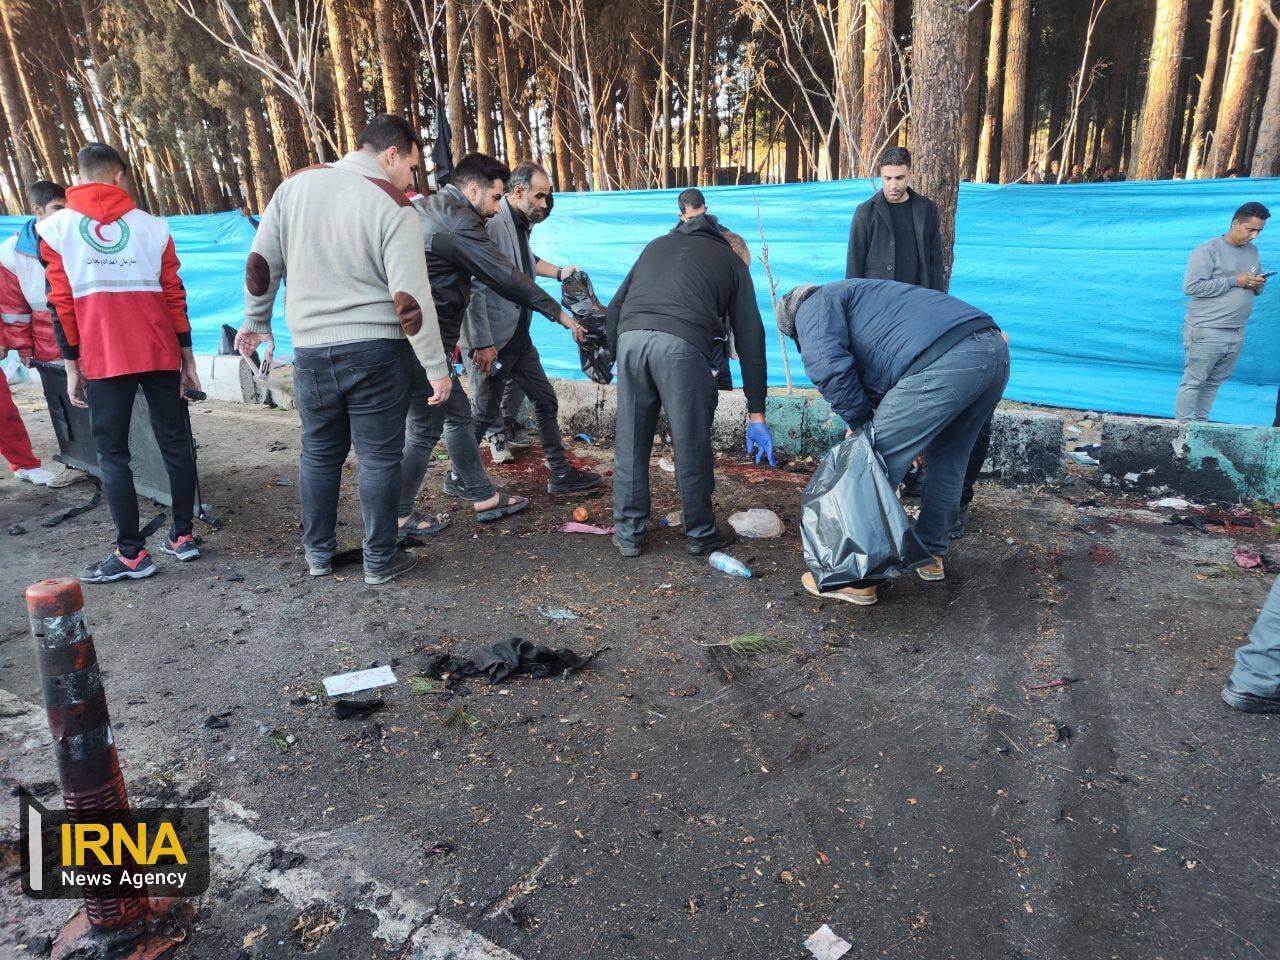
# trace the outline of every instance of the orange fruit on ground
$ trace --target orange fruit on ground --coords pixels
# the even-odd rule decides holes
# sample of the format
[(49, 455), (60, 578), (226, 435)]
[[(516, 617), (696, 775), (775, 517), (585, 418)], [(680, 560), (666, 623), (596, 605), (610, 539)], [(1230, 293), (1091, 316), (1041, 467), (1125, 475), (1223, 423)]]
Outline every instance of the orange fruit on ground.
[(578, 522), (585, 522), (589, 517), (589, 511), (584, 507), (576, 507), (572, 515), (574, 520)]

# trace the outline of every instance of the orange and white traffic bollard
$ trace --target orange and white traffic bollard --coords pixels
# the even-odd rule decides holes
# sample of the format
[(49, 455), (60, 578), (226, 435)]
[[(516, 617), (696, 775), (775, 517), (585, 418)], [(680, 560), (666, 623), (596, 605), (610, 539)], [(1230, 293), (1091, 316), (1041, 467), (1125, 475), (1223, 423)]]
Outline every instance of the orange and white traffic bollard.
[[(84, 619), (82, 586), (74, 579), (41, 580), (25, 590), (32, 633), (36, 641), (39, 669), (50, 730), (53, 735), (64, 805), (73, 823), (81, 813), (85, 821), (102, 822), (106, 819), (133, 824), (126, 789), (119, 763), (93, 640)], [(156, 935), (152, 921), (152, 906), (144, 889), (130, 896), (84, 893), (84, 909), (69, 921), (55, 943), (52, 956), (113, 956), (147, 958), (160, 956), (177, 944), (172, 935)]]

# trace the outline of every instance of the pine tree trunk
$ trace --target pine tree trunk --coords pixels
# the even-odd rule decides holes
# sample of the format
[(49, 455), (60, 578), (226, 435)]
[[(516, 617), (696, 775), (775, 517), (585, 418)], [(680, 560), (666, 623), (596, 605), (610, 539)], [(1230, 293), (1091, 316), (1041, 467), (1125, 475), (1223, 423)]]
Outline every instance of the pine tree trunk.
[(1272, 49), (1268, 84), (1260, 122), (1258, 126), (1257, 145), (1252, 162), (1251, 177), (1270, 177), (1280, 175), (1280, 36)]
[(1129, 24), (1129, 28), (1111, 35), (1112, 41), (1109, 45), (1112, 63), (1107, 85), (1101, 143), (1098, 158), (1099, 167), (1110, 165), (1119, 168), (1121, 156), (1122, 126), (1125, 112), (1126, 90), (1134, 62), (1135, 39), (1133, 26)]
[(513, 164), (531, 154), (531, 147), (521, 144), (518, 120), (522, 109), (516, 98), (513, 60), (515, 55), (504, 38), (497, 45), (499, 68), (498, 75), (500, 91), (502, 123), (507, 163)]
[(34, 89), (34, 79), (20, 55), (21, 48), (13, 30), (13, 16), (7, 1), (0, 3), (0, 16), (8, 55), (15, 68), (18, 85), (22, 97), (24, 116), (34, 137), (42, 168), (46, 177), (63, 182), (67, 181), (63, 152), (59, 138), (52, 129), (52, 123), (38, 90)]
[(671, 155), (671, 100), (669, 58), (669, 43), (671, 24), (671, 4), (674, 0), (663, 0), (663, 29), (661, 41), (660, 77), (659, 83), (662, 125), (661, 134), (661, 188), (669, 188), (672, 184)]
[(965, 71), (962, 111), (960, 154), (960, 179), (974, 180), (977, 158), (978, 138), (980, 129), (984, 30), (987, 5), (981, 3), (968, 12), (966, 23)]
[(379, 61), (380, 59), (382, 84), (387, 113), (402, 116), (406, 116), (406, 105), (404, 91), (409, 87), (409, 80), (404, 76), (396, 30), (395, 11), (396, 4), (391, 0), (373, 0), (373, 11)]
[(1010, 0), (1007, 55), (1004, 71), (1003, 110), (1001, 129), (1000, 182), (1007, 183), (1021, 178), (1027, 169), (1025, 123), (1027, 57), (1030, 40), (1031, 0)]
[(244, 110), (249, 149), (257, 202), (256, 212), (261, 213), (269, 202), (280, 182), (280, 166), (273, 153), (273, 149), (261, 111), (257, 104), (250, 103)]
[(713, 25), (717, 24), (720, 10), (717, 0), (705, 0), (705, 22), (707, 26), (702, 31), (699, 97), (698, 105), (700, 118), (699, 133), (700, 169), (699, 179), (703, 185), (715, 185), (718, 165), (719, 135), (718, 129), (717, 90), (713, 82), (712, 61), (715, 33)]
[(889, 134), (894, 95), (893, 42), (894, 0), (866, 0), (865, 7), (862, 122), (860, 136), (860, 150), (862, 157), (862, 175), (873, 176), (876, 172), (878, 157), (885, 147), (896, 144), (897, 138)]
[(0, 143), (6, 145), (0, 157), (0, 172), (4, 179), (8, 201), (5, 209), (7, 214), (20, 215), (26, 212), (27, 206), (25, 192), (18, 184), (18, 177), (12, 161), (16, 152), (16, 145), (10, 133), (4, 111), (0, 108)]
[(648, 126), (645, 105), (645, 91), (646, 79), (644, 53), (640, 44), (633, 39), (629, 49), (626, 98), (627, 144), (626, 182), (629, 189), (643, 189), (644, 149)]
[[(307, 146), (297, 107), (279, 93), (273, 84), (263, 78), (260, 83), (262, 91), (279, 174), (276, 183), (296, 170), (306, 166), (310, 151)], [(261, 7), (258, 3), (249, 3), (251, 37), (254, 43), (269, 52), (273, 51), (274, 44), (266, 26)], [(322, 160), (318, 155), (315, 160)]]
[(1192, 129), (1190, 153), (1186, 177), (1190, 179), (1201, 176), (1204, 171), (1205, 159), (1205, 147), (1210, 117), (1216, 98), (1223, 40), (1226, 36), (1226, 0), (1214, 0), (1210, 19), (1210, 30), (1204, 69), (1201, 76)]
[(446, 49), (448, 84), (447, 97), (447, 116), (452, 138), (453, 159), (455, 163), (468, 152), (467, 139), (467, 129), (464, 100), (463, 33), (458, 0), (444, 0), (444, 11), (446, 34)]
[(367, 121), (363, 95), (356, 72), (356, 67), (352, 49), (352, 31), (344, 0), (324, 0), (327, 30), (334, 75), (337, 101), (338, 125), (342, 132), (342, 140), (348, 150), (353, 149), (357, 138)]
[(496, 155), (494, 120), (493, 91), (493, 78), (491, 65), (493, 41), (493, 19), (483, 0), (479, 0), (471, 20), (472, 27), (470, 35), (474, 69), (473, 91), (476, 113), (477, 150), (491, 156)]
[(5, 37), (0, 39), (0, 98), (6, 115), (10, 139), (22, 182), (23, 193), (18, 196), (25, 206), (25, 189), (38, 178), (28, 135), (23, 134), (27, 115), (17, 77), (11, 45), (8, 41), (7, 24), (0, 24), (5, 31)]
[(835, 108), (839, 119), (838, 130), (840, 143), (839, 176), (845, 178), (854, 177), (860, 168), (859, 159), (863, 73), (863, 43), (862, 30), (864, 5), (862, 0), (839, 0), (836, 42)]
[[(966, 39), (963, 25), (968, 0), (915, 0), (913, 15), (912, 134), (915, 142), (929, 144), (914, 160), (915, 180), (922, 192), (935, 202), (938, 208), (944, 262), (949, 280), (953, 251), (959, 180), (960, 124), (965, 72), (964, 63)], [(1016, 139), (1021, 140), (1021, 126)]]
[(1138, 156), (1134, 177), (1151, 181), (1168, 175), (1168, 158), (1170, 138), (1174, 125), (1182, 51), (1188, 15), (1188, 0), (1157, 0), (1146, 93), (1138, 135)]
[(999, 147), (997, 142), (1002, 82), (1003, 43), (1005, 24), (1005, 13), (1009, 0), (992, 0), (992, 9), (987, 58), (986, 83), (983, 120), (979, 138), (978, 155), (975, 180), (979, 182), (990, 182), (996, 173), (995, 160), (999, 155)]
[(697, 114), (695, 107), (698, 40), (699, 12), (700, 0), (692, 0), (690, 23), (689, 51), (683, 114), (683, 151), (679, 181), (682, 186), (697, 186), (697, 174), (694, 156), (694, 125)]
[[(99, 93), (103, 99), (102, 108), (106, 128), (101, 130), (104, 137), (115, 143), (120, 143), (120, 134), (112, 103), (107, 98), (107, 93), (101, 82), (102, 59), (97, 34), (97, 26), (90, 7), (90, 0), (78, 0), (84, 26), (84, 35), (89, 52), (90, 62), (95, 74), (99, 79)], [(92, 98), (92, 91), (85, 90), (86, 98)]]
[(1261, 30), (1261, 12), (1258, 0), (1239, 0), (1235, 33), (1218, 113), (1215, 142), (1210, 152), (1211, 162), (1207, 167), (1213, 176), (1220, 176), (1229, 168), (1236, 165), (1234, 158), (1242, 153), (1247, 136), (1244, 127), (1253, 95), (1251, 82), (1255, 64), (1254, 56), (1260, 40)]

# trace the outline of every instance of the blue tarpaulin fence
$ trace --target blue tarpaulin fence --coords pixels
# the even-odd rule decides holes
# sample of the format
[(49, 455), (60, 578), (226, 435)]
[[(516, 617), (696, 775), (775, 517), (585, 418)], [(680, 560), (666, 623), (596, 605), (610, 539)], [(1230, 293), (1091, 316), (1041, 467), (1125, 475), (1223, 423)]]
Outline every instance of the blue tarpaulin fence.
[[(1006, 397), (1033, 403), (1170, 417), (1182, 363), (1181, 328), (1185, 307), (1181, 283), (1187, 255), (1200, 243), (1227, 230), (1232, 212), (1244, 201), (1259, 200), (1280, 215), (1280, 178), (1030, 186), (961, 185), (952, 293), (990, 312), (1010, 335), (1014, 363)], [(780, 293), (799, 283), (842, 279), (849, 223), (853, 208), (875, 190), (871, 181), (857, 181), (705, 189), (711, 212), (746, 238), (754, 256), (752, 270), (769, 336), (769, 382), (778, 386), (785, 380), (761, 254), (761, 229)], [(552, 217), (533, 232), (534, 251), (553, 262), (576, 264), (589, 272), (602, 299), (608, 300), (646, 243), (675, 224), (677, 190), (558, 194)], [(253, 234), (252, 224), (237, 213), (170, 218), (188, 292), (197, 353), (216, 351), (222, 324), (238, 325), (242, 316), (242, 269)], [(1280, 376), (1280, 276), (1256, 302), (1241, 360), (1213, 410), (1215, 420), (1242, 423), (1271, 423)], [(582, 378), (575, 349), (564, 329), (535, 317), (535, 340), (551, 376)], [(1264, 269), (1280, 268), (1280, 219), (1275, 219), (1259, 239)], [(289, 355), (287, 331), (278, 310), (275, 326), (280, 354)], [(808, 386), (793, 346), (789, 344), (793, 382)], [(0, 231), (16, 230), (19, 218), (0, 218)]]

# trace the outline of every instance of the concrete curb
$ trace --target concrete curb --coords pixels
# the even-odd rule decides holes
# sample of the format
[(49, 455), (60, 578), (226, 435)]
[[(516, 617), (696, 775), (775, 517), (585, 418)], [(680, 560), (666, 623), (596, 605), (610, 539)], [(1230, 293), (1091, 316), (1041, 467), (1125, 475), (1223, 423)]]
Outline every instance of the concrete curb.
[[(1050, 483), (1062, 478), (1064, 467), (1062, 451), (1063, 426), (1061, 417), (1037, 411), (999, 410), (996, 415), (990, 454), (983, 470), (983, 477), (1009, 485)], [(790, 395), (777, 390), (766, 399), (766, 413), (778, 451), (789, 457), (809, 455), (819, 459), (843, 437), (845, 426), (815, 390), (799, 390)], [(567, 434), (585, 433), (594, 440), (613, 440), (617, 410), (615, 386), (575, 380), (555, 380), (561, 428)], [(253, 379), (249, 366), (240, 356), (204, 356), (197, 356), (197, 368), (206, 393), (212, 399), (248, 403), (264, 403), (267, 397)], [(721, 392), (713, 424), (713, 448), (727, 453), (742, 452), (747, 420), (746, 398), (740, 391)], [(282, 409), (292, 409), (292, 367), (282, 365), (271, 372), (269, 399)], [(667, 434), (665, 418), (659, 423), (659, 435)], [(531, 419), (532, 412), (526, 401), (526, 416)]]
[(1152, 418), (1107, 416), (1103, 422), (1100, 475), (1103, 485), (1118, 486), (1127, 490), (1157, 492), (1171, 490), (1184, 496), (1226, 501), (1264, 499), (1270, 502), (1280, 501), (1280, 429), (1263, 426), (1246, 426), (1210, 423), (1188, 423)]

